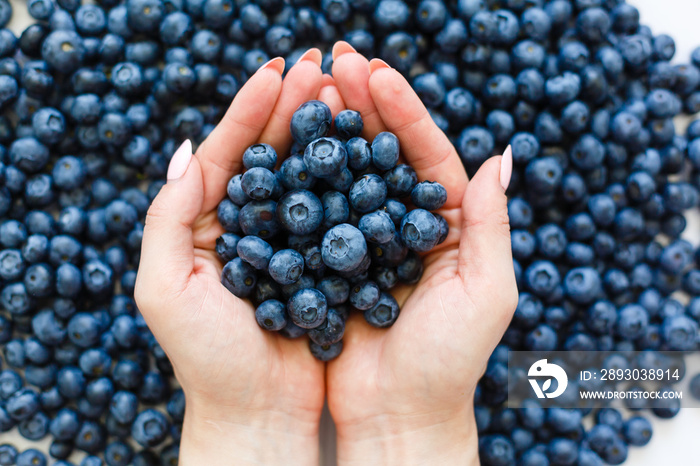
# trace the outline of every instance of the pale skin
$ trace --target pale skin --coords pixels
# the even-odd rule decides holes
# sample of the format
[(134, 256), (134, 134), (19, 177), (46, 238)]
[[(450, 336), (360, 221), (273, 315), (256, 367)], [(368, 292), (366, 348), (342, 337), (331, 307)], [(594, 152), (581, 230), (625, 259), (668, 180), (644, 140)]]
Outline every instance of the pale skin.
[[(490, 158), (469, 182), (454, 147), (434, 123), (404, 77), (379, 60), (368, 61), (342, 41), (334, 47), (333, 77), (321, 75), (321, 53), (313, 48), (282, 79), (283, 61), (277, 58), (255, 74), (238, 93), (224, 119), (184, 165), (173, 158), (168, 181), (148, 212), (135, 295), (140, 310), (170, 359), (188, 400), (180, 452), (182, 465), (211, 464), (318, 464), (319, 419), (325, 396), (338, 431), (338, 464), (478, 464), (477, 435), (472, 406), (475, 387), (490, 355), (510, 321), (518, 299), (513, 271), (501, 156)], [(310, 99), (326, 101), (334, 115), (347, 107), (361, 112), (365, 125), (363, 136), (368, 140), (385, 129), (398, 135), (404, 160), (415, 168), (420, 180), (439, 181), (448, 190), (448, 201), (439, 213), (449, 221), (450, 233), (446, 241), (424, 257), (425, 271), (419, 284), (394, 291), (402, 312), (394, 327), (382, 330), (371, 328), (357, 312), (347, 322), (343, 354), (326, 365), (311, 357), (305, 337), (293, 341), (258, 328), (251, 303), (235, 297), (220, 284), (221, 264), (214, 251), (215, 239), (223, 232), (216, 218), (216, 206), (226, 194), (227, 179), (242, 170), (241, 153), (254, 142), (268, 142), (282, 155), (291, 144), (288, 127), (293, 110)]]

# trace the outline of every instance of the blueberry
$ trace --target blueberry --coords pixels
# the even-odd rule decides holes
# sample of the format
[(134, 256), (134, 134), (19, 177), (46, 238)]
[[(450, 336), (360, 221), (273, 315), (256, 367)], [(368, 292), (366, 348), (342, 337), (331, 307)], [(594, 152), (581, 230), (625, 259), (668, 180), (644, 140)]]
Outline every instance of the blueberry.
[(250, 198), (254, 200), (263, 200), (271, 197), (275, 188), (276, 178), (274, 174), (268, 169), (261, 167), (253, 167), (245, 172), (241, 179), (241, 187), (244, 193)]
[(304, 258), (296, 251), (292, 249), (284, 249), (275, 253), (272, 257), (269, 263), (268, 274), (278, 283), (282, 285), (289, 285), (298, 281), (302, 275), (304, 268)]
[(309, 173), (315, 177), (322, 178), (338, 175), (347, 164), (347, 152), (342, 142), (332, 138), (321, 137), (313, 140), (306, 147), (304, 151), (303, 160), (307, 168)]
[(318, 360), (326, 362), (332, 360), (339, 356), (343, 348), (343, 344), (342, 340), (332, 344), (328, 345), (319, 345), (315, 343), (311, 340), (309, 340), (309, 345), (310, 351)]
[(367, 168), (372, 161), (372, 150), (370, 144), (364, 139), (360, 137), (354, 137), (347, 141), (345, 146), (347, 154), (347, 165), (354, 170), (363, 170)]
[(696, 347), (697, 323), (693, 320), (686, 316), (680, 315), (666, 317), (663, 321), (661, 328), (663, 339), (669, 349), (676, 351), (685, 351), (694, 350)]
[(408, 248), (418, 252), (424, 252), (433, 248), (439, 239), (440, 229), (438, 222), (434, 215), (423, 209), (415, 209), (404, 216), (400, 225), (401, 238)]
[(408, 249), (401, 239), (401, 235), (395, 235), (393, 239), (386, 243), (373, 245), (370, 251), (372, 254), (372, 259), (381, 265), (389, 266), (393, 267), (397, 266), (404, 261), (408, 253)]
[(11, 162), (24, 172), (29, 173), (35, 173), (41, 170), (48, 162), (49, 157), (48, 148), (34, 138), (27, 137), (18, 139), (13, 142), (9, 149), (9, 155)]
[(134, 440), (144, 447), (155, 447), (164, 441), (167, 435), (169, 424), (165, 416), (160, 412), (153, 409), (147, 409), (138, 414), (131, 428), (131, 434)]
[(492, 110), (486, 118), (486, 125), (493, 136), (496, 142), (501, 143), (507, 142), (511, 137), (515, 128), (515, 122), (512, 116), (507, 112), (500, 110)]
[(533, 254), (535, 250), (535, 237), (528, 232), (523, 230), (514, 230), (511, 234), (511, 245), (513, 257), (518, 260), (522, 260), (530, 258)]
[(240, 298), (245, 298), (254, 290), (257, 279), (255, 269), (238, 257), (236, 257), (227, 263), (224, 267), (222, 273), (222, 282), (227, 289)]
[(324, 209), (322, 203), (312, 192), (301, 189), (290, 191), (282, 196), (277, 204), (277, 217), (280, 225), (293, 234), (300, 235), (304, 235), (314, 232), (320, 225), (323, 220)]
[(217, 217), (219, 222), (226, 231), (231, 232), (235, 232), (237, 233), (241, 231), (241, 227), (239, 222), (240, 208), (228, 199), (222, 200), (217, 209)]
[(280, 226), (276, 218), (276, 202), (266, 198), (266, 200), (256, 201), (249, 202), (242, 207), (239, 214), (239, 221), (241, 229), (246, 235), (256, 235), (264, 239), (274, 236), (278, 231)]
[[(326, 135), (331, 126), (332, 118), (330, 109), (325, 103), (318, 101), (310, 101), (301, 105), (293, 114), (290, 124), (290, 131), (295, 141), (303, 146), (306, 146), (313, 141)], [(305, 162), (308, 162), (305, 156)]]
[(265, 168), (269, 170), (273, 170), (277, 162), (277, 155), (273, 147), (267, 144), (255, 144), (246, 149), (243, 155), (243, 163), (246, 169), (250, 170), (251, 168), (260, 167)]
[(287, 306), (289, 315), (293, 323), (301, 328), (310, 329), (317, 327), (322, 324), (327, 314), (327, 302), (325, 296), (318, 290), (312, 288), (308, 288), (296, 292), (289, 300)]
[(369, 324), (375, 327), (382, 328), (391, 326), (397, 320), (399, 313), (399, 306), (395, 299), (389, 294), (385, 292), (382, 292), (377, 302), (370, 308), (364, 311), (364, 317)]
[(573, 440), (562, 438), (556, 438), (547, 445), (547, 453), (553, 464), (572, 464), (576, 461), (578, 454), (578, 449), (577, 444)]
[(367, 245), (361, 231), (351, 225), (344, 223), (335, 226), (328, 230), (324, 235), (321, 247), (323, 262), (331, 269), (343, 272), (348, 272), (357, 268), (363, 261), (367, 255)]
[(185, 13), (180, 11), (174, 11), (165, 16), (160, 24), (159, 30), (160, 32), (160, 39), (166, 44), (171, 45), (182, 45), (187, 41), (193, 30), (193, 26), (191, 17)]
[(0, 372), (0, 399), (5, 400), (9, 399), (13, 395), (21, 389), (23, 385), (23, 381), (21, 377), (18, 373), (10, 369)]
[(9, 466), (15, 464), (18, 453), (17, 449), (12, 445), (7, 443), (0, 445), (0, 463), (4, 466)]
[(376, 283), (370, 281), (366, 281), (355, 285), (350, 289), (349, 300), (353, 307), (363, 311), (370, 309), (378, 302), (380, 295), (380, 290)]
[(334, 122), (337, 133), (342, 138), (348, 140), (352, 138), (357, 137), (361, 134), (363, 127), (363, 122), (359, 112), (351, 110), (344, 110), (336, 115)]
[[(492, 135), (483, 127), (466, 127), (460, 134), (457, 140), (456, 145), (459, 154), (463, 162), (468, 167), (473, 171), (490, 156), (494, 148), (494, 140)], [(513, 146), (513, 152), (515, 155), (515, 145), (511, 142)]]
[(22, 277), (26, 266), (23, 260), (21, 252), (15, 249), (6, 249), (1, 251), (0, 252), (0, 277), (4, 280), (9, 281), (13, 281)]
[(345, 303), (348, 299), (350, 288), (348, 282), (340, 277), (329, 276), (317, 282), (315, 287), (325, 296), (328, 306), (336, 306)]
[(399, 0), (381, 0), (376, 4), (376, 8), (374, 11), (374, 20), (379, 28), (383, 30), (392, 30), (399, 29), (405, 25), (409, 20), (410, 15), (410, 11), (407, 5), (403, 2)]
[(652, 432), (652, 427), (649, 421), (645, 418), (638, 416), (627, 419), (624, 424), (623, 431), (625, 439), (630, 445), (639, 446), (644, 446), (651, 440)]
[(137, 417), (138, 399), (133, 393), (125, 391), (119, 391), (114, 394), (110, 403), (109, 408), (110, 415), (114, 417), (119, 422), (125, 424), (131, 423)]
[(322, 260), (321, 249), (319, 244), (309, 244), (301, 248), (300, 251), (304, 259), (304, 263), (305, 269), (310, 271), (313, 270), (321, 271), (325, 266)]
[(646, 329), (649, 319), (647, 311), (641, 306), (633, 304), (628, 304), (621, 308), (619, 311), (617, 326), (617, 333), (623, 337), (630, 340), (638, 337), (642, 335)]
[(367, 241), (371, 241), (375, 243), (382, 244), (389, 242), (394, 238), (396, 232), (394, 224), (390, 216), (384, 210), (378, 210), (362, 216), (359, 222), (358, 227), (365, 237)]
[(86, 36), (99, 35), (106, 27), (107, 20), (103, 9), (95, 5), (81, 5), (75, 13), (75, 24), (78, 31), (81, 35)]
[(293, 155), (285, 160), (282, 164), (280, 170), (280, 180), (287, 189), (309, 189), (313, 187), (316, 181), (315, 177), (311, 175), (302, 157), (297, 155)]
[(273, 331), (285, 329), (288, 321), (285, 304), (275, 299), (270, 299), (263, 302), (256, 308), (255, 315), (258, 324), (264, 329)]
[(115, 441), (107, 444), (104, 455), (106, 463), (112, 466), (125, 466), (130, 464), (133, 454), (133, 449), (126, 443), (119, 441)]
[(229, 24), (235, 13), (236, 4), (231, 0), (206, 0), (203, 4), (202, 12), (203, 18), (207, 25), (216, 29), (221, 28)]
[(67, 30), (57, 30), (48, 34), (41, 47), (41, 54), (43, 59), (53, 68), (62, 73), (68, 74), (79, 68), (82, 64), (85, 53), (85, 49), (82, 38), (76, 32)]
[(308, 331), (309, 338), (312, 342), (322, 347), (331, 345), (341, 340), (344, 334), (345, 328), (345, 322), (342, 316), (334, 308), (329, 308), (327, 311), (326, 318), (320, 325)]
[(399, 155), (399, 143), (398, 139), (394, 134), (387, 132), (380, 132), (373, 140), (371, 145), (372, 159), (374, 166), (381, 170), (389, 170), (395, 166), (398, 161)]
[(599, 296), (601, 292), (601, 280), (599, 275), (594, 269), (585, 267), (571, 269), (566, 275), (563, 282), (565, 294), (574, 302), (583, 304), (591, 302)]
[(411, 199), (416, 207), (427, 210), (438, 210), (443, 206), (447, 199), (447, 193), (445, 189), (440, 183), (425, 181), (417, 184), (415, 186), (411, 191)]
[(389, 290), (397, 285), (399, 280), (397, 270), (395, 267), (380, 266), (376, 268), (372, 271), (371, 277), (376, 283), (381, 290)]
[[(79, 360), (79, 366), (82, 372), (87, 376), (99, 376), (108, 373), (111, 366), (112, 361), (106, 351), (99, 349), (88, 349), (81, 354)], [(89, 384), (86, 390), (89, 390)]]
[(329, 228), (333, 226), (347, 221), (350, 213), (350, 209), (348, 201), (345, 195), (336, 191), (327, 191), (321, 196), (321, 201), (323, 208), (323, 226)]
[(38, 397), (35, 391), (27, 388), (22, 388), (17, 391), (8, 398), (5, 405), (5, 408), (10, 417), (16, 421), (23, 421), (29, 419), (40, 410)]
[(679, 240), (673, 242), (663, 249), (659, 258), (659, 265), (666, 271), (673, 274), (677, 274), (683, 271), (691, 262), (692, 246), (687, 242), (683, 240)]
[(128, 0), (126, 4), (128, 23), (128, 27), (134, 31), (141, 32), (157, 31), (165, 12), (163, 3), (159, 0)]
[(353, 175), (351, 171), (347, 168), (343, 168), (339, 174), (334, 177), (325, 180), (326, 182), (331, 188), (343, 193), (347, 193), (353, 182)]
[(422, 260), (419, 255), (413, 252), (409, 252), (406, 260), (399, 265), (396, 270), (398, 279), (405, 284), (415, 284), (419, 282), (423, 273), (423, 265)]
[(246, 236), (238, 240), (236, 248), (238, 257), (258, 270), (266, 270), (273, 254), (273, 248), (265, 241), (255, 236)]
[(46, 466), (47, 464), (46, 456), (38, 450), (34, 449), (27, 449), (18, 455), (16, 461), (17, 466)]
[(445, 97), (446, 92), (446, 88), (442, 78), (435, 73), (424, 73), (414, 78), (413, 87), (416, 93), (427, 107), (432, 108), (440, 106)]
[(515, 450), (510, 440), (502, 435), (488, 435), (483, 438), (479, 445), (479, 455), (481, 460), (487, 464), (509, 464), (515, 462)]

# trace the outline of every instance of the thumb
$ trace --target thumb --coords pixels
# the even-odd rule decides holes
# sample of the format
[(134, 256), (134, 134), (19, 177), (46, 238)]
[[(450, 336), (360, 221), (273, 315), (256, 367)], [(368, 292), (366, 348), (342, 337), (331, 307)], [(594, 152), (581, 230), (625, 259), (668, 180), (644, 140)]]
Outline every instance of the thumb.
[(192, 227), (202, 208), (203, 196), (203, 181), (201, 169), (197, 158), (193, 157), (191, 140), (186, 140), (176, 151), (170, 162), (167, 175), (167, 181), (151, 204), (146, 217), (143, 235), (141, 256), (136, 285), (135, 296), (140, 308), (149, 308), (149, 302), (178, 294), (184, 290), (194, 266), (194, 251)]
[(512, 259), (509, 221), (508, 217), (506, 192), (512, 171), (512, 153), (509, 145), (502, 156), (492, 157), (483, 164), (473, 178), (469, 181), (462, 204), (463, 214), (463, 226), (461, 235), (459, 255), (459, 272), (468, 295), (478, 308), (500, 314), (502, 324), (507, 325), (517, 304), (517, 289)]

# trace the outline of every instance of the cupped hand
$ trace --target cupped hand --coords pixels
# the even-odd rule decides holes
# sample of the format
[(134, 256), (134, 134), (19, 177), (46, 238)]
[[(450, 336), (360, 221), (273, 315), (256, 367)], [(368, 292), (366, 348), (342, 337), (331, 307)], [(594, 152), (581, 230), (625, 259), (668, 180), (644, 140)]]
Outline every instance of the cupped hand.
[(343, 353), (328, 364), (327, 381), (329, 408), (338, 428), (338, 464), (478, 464), (476, 428), (473, 413), (473, 398), (476, 385), (485, 368), (488, 358), (510, 321), (517, 303), (517, 291), (512, 261), (505, 189), (509, 180), (512, 161), (509, 155), (489, 158), (469, 182), (455, 148), (434, 121), (402, 75), (379, 60), (369, 62), (344, 42), (335, 45), (333, 71), (337, 98), (347, 108), (359, 111), (364, 119), (364, 137), (370, 141), (380, 131), (391, 131), (399, 138), (402, 156), (416, 170), (419, 180), (439, 181), (447, 190), (447, 202), (439, 212), (449, 223), (450, 231), (446, 240), (423, 258), (425, 267), (422, 279), (414, 286), (403, 286), (392, 291), (401, 306), (399, 318), (389, 330), (369, 327), (359, 312), (352, 315), (347, 323)]
[(324, 365), (312, 358), (305, 339), (289, 340), (278, 334), (262, 331), (256, 322), (251, 303), (233, 296), (220, 282), (222, 265), (215, 252), (215, 240), (224, 232), (217, 219), (217, 206), (226, 195), (227, 180), (242, 170), (242, 154), (247, 147), (257, 142), (270, 143), (280, 155), (287, 152), (291, 143), (289, 124), (292, 114), (301, 103), (317, 97), (322, 84), (321, 52), (311, 48), (282, 80), (284, 61), (280, 58), (271, 61), (250, 78), (238, 93), (221, 122), (202, 143), (194, 156), (187, 140), (171, 159), (167, 182), (155, 199), (147, 214), (135, 294), (138, 306), (152, 331), (172, 362), (176, 376), (186, 395), (186, 412), (181, 448), (181, 464), (312, 464), (318, 461), (318, 426), (324, 398)]

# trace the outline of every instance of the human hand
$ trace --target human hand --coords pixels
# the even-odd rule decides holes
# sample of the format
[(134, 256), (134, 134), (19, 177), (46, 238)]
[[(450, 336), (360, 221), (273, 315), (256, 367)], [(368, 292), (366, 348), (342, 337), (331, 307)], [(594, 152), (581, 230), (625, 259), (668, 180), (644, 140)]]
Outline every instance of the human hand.
[(333, 75), (339, 95), (346, 107), (360, 112), (364, 120), (364, 137), (370, 141), (379, 131), (390, 130), (399, 138), (403, 157), (417, 172), (419, 180), (439, 181), (448, 191), (447, 202), (439, 212), (449, 222), (450, 232), (445, 241), (423, 257), (425, 271), (418, 285), (397, 287), (392, 293), (401, 306), (401, 315), (389, 330), (371, 328), (359, 313), (348, 319), (343, 353), (328, 364), (327, 381), (329, 408), (338, 429), (338, 464), (478, 464), (477, 435), (473, 412), (473, 398), (476, 385), (486, 366), (488, 358), (510, 321), (517, 303), (517, 288), (513, 269), (505, 190), (510, 179), (512, 159), (509, 155), (489, 158), (469, 182), (455, 148), (433, 122), (426, 109), (403, 77), (380, 60), (368, 61), (342, 41), (334, 47)]
[(262, 331), (256, 322), (251, 302), (234, 297), (220, 282), (222, 266), (215, 252), (215, 240), (224, 232), (217, 219), (217, 206), (226, 195), (227, 180), (242, 170), (242, 154), (247, 147), (257, 142), (267, 142), (283, 155), (292, 143), (288, 123), (299, 104), (318, 97), (322, 81), (320, 50), (311, 49), (291, 68), (283, 82), (284, 62), (280, 57), (263, 66), (240, 90), (221, 122), (200, 146), (194, 157), (188, 140), (174, 155), (169, 168), (167, 182), (154, 201), (147, 215), (135, 295), (138, 306), (157, 339), (171, 360), (176, 376), (186, 395), (186, 410), (180, 454), (181, 464), (313, 464), (318, 462), (318, 426), (324, 398), (324, 366), (310, 354), (306, 339), (289, 340), (276, 333)]

